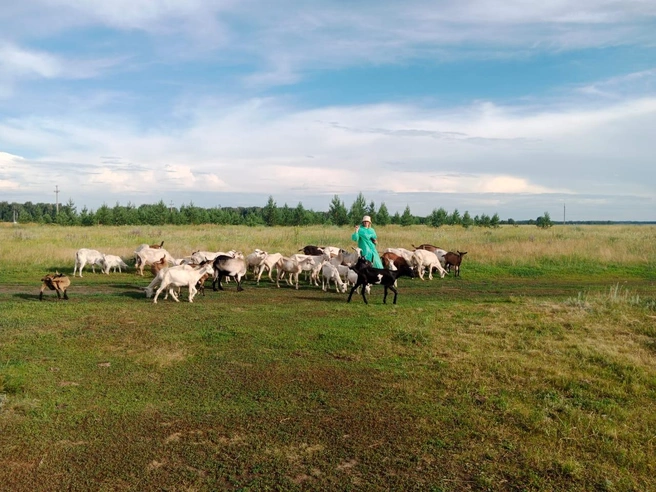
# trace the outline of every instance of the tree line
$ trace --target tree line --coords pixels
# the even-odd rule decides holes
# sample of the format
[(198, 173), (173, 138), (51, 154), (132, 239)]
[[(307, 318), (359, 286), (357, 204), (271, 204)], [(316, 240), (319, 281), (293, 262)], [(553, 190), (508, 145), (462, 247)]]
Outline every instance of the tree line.
[[(178, 207), (168, 206), (161, 200), (155, 204), (144, 204), (137, 206), (129, 202), (125, 206), (117, 203), (112, 207), (104, 204), (95, 211), (84, 206), (79, 212), (72, 200), (60, 205), (58, 212), (55, 205), (48, 203), (18, 203), (0, 202), (0, 220), (7, 222), (33, 223), (88, 226), (103, 225), (181, 225), (206, 224), (261, 226), (354, 225), (359, 223), (364, 215), (371, 216), (374, 224), (380, 226), (395, 224), (406, 226), (423, 224), (434, 227), (445, 225), (459, 225), (466, 228), (474, 226), (495, 228), (503, 224), (517, 224), (514, 220), (501, 221), (497, 213), (490, 216), (486, 214), (471, 216), (467, 210), (463, 213), (456, 209), (450, 212), (441, 207), (435, 209), (426, 217), (412, 215), (409, 205), (402, 213), (390, 214), (384, 202), (378, 206), (372, 201), (367, 201), (361, 192), (348, 208), (337, 194), (331, 200), (328, 211), (316, 211), (305, 208), (300, 201), (295, 207), (278, 206), (271, 195), (264, 207), (220, 207), (204, 208), (189, 204)], [(552, 225), (547, 212), (544, 217), (538, 218), (539, 227)]]

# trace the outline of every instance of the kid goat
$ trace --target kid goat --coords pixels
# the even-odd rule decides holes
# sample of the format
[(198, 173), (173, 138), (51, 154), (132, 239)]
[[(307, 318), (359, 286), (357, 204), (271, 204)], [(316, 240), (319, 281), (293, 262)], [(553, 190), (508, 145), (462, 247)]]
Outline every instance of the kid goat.
[(407, 276), (413, 279), (416, 275), (413, 269), (406, 265), (401, 267), (397, 270), (390, 270), (373, 268), (372, 263), (367, 260), (361, 256), (352, 268), (357, 274), (357, 281), (351, 290), (347, 300), (349, 303), (353, 294), (359, 286), (363, 286), (362, 295), (365, 304), (368, 304), (365, 293), (366, 287), (371, 284), (384, 286), (384, 294), (383, 303), (386, 303), (388, 289), (395, 293), (393, 303), (396, 304), (398, 292), (394, 286), (395, 281), (401, 276)]

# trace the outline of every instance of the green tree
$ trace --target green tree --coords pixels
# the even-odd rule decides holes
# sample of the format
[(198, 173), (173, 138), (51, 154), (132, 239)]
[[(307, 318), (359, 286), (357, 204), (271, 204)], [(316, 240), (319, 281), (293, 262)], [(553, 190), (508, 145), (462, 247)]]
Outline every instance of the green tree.
[(490, 226), (493, 228), (499, 228), (500, 226), (500, 219), (498, 214), (496, 213), (491, 217), (490, 222)]
[(264, 221), (266, 225), (271, 227), (280, 224), (280, 218), (276, 204), (272, 196), (269, 196), (268, 202), (262, 211), (262, 216)]
[(383, 201), (380, 206), (376, 215), (377, 224), (383, 226), (389, 225), (391, 222), (391, 218), (389, 214), (388, 209)]
[(357, 196), (351, 207), (349, 211), (349, 218), (351, 225), (355, 225), (360, 223), (364, 215), (366, 215), (367, 209), (366, 201), (361, 191)]
[(347, 210), (344, 204), (340, 199), (338, 195), (334, 195), (329, 208), (329, 216), (332, 224), (340, 226), (349, 224), (349, 219)]
[(416, 221), (410, 210), (410, 209), (409, 205), (407, 205), (401, 217), (400, 218), (400, 224), (405, 227), (409, 226), (414, 225)]
[(311, 218), (300, 201), (295, 209), (294, 209), (292, 217), (292, 225), (297, 226), (302, 226), (307, 225), (311, 223)]
[(378, 224), (376, 210), (374, 201), (371, 201), (367, 207), (365, 211), (366, 215), (372, 216), (372, 220), (376, 221)]
[(96, 211), (95, 216), (95, 223), (101, 225), (109, 225), (113, 224), (113, 214), (111, 209), (104, 203), (103, 203), (100, 208)]
[(449, 216), (446, 222), (450, 225), (460, 225), (462, 222), (462, 218), (459, 213), (458, 209), (454, 209), (454, 211)]
[(470, 215), (468, 211), (465, 211), (465, 212), (462, 217), (461, 223), (464, 228), (468, 228), (472, 226), (474, 222)]
[(549, 213), (545, 211), (543, 216), (539, 217), (536, 219), (536, 223), (537, 227), (545, 229), (553, 226)]
[(439, 209), (434, 209), (428, 218), (428, 224), (432, 226), (437, 228), (442, 226), (446, 224), (448, 219), (448, 214), (444, 208), (440, 207)]

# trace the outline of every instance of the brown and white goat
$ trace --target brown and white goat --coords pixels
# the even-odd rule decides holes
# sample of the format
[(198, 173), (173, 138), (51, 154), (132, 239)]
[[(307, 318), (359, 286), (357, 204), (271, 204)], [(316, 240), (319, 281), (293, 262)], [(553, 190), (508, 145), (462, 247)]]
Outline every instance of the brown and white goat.
[(163, 241), (158, 245), (150, 245), (148, 246), (152, 249), (161, 249), (163, 247), (164, 241)]
[(460, 276), (460, 268), (462, 257), (468, 252), (462, 252), (458, 251), (455, 253), (451, 252), (447, 252), (444, 256), (446, 265), (446, 269), (450, 272), (451, 266), (455, 267), (454, 268), (454, 276)]
[(46, 288), (56, 291), (58, 299), (61, 299), (63, 293), (63, 299), (68, 300), (67, 289), (70, 285), (70, 279), (64, 274), (57, 272), (54, 274), (46, 274), (46, 276), (41, 279), (42, 283), (40, 291), (39, 299), (42, 300), (43, 298), (43, 293)]
[(156, 262), (151, 264), (151, 270), (150, 268), (151, 273), (155, 276), (157, 276), (158, 272), (169, 265), (166, 259), (166, 255), (163, 255), (161, 259), (160, 260)]

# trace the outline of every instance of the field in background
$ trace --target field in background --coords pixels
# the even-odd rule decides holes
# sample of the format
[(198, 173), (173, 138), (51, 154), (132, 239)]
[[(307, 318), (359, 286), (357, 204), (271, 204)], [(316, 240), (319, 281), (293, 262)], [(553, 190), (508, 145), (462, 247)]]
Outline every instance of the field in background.
[(198, 250), (234, 249), (292, 253), (306, 244), (352, 247), (351, 228), (323, 227), (294, 228), (196, 227), (96, 227), (0, 226), (0, 484), (14, 490), (656, 490), (656, 226), (556, 226), (547, 230), (526, 226), (492, 229), (418, 226), (377, 228), (380, 249), (431, 243), (449, 250), (466, 251), (461, 278), (399, 281), (399, 305), (382, 305), (382, 291), (374, 287), (367, 307), (358, 296), (348, 305), (343, 295), (303, 285), (300, 291), (247, 281), (241, 294), (230, 283), (225, 292), (210, 292), (193, 303), (149, 302), (140, 290), (152, 276), (91, 274), (72, 280), (69, 302), (57, 302), (51, 291), (44, 302), (37, 301), (41, 274), (58, 269), (72, 275), (74, 251), (83, 246), (129, 258), (138, 244), (161, 242), (177, 258)]

